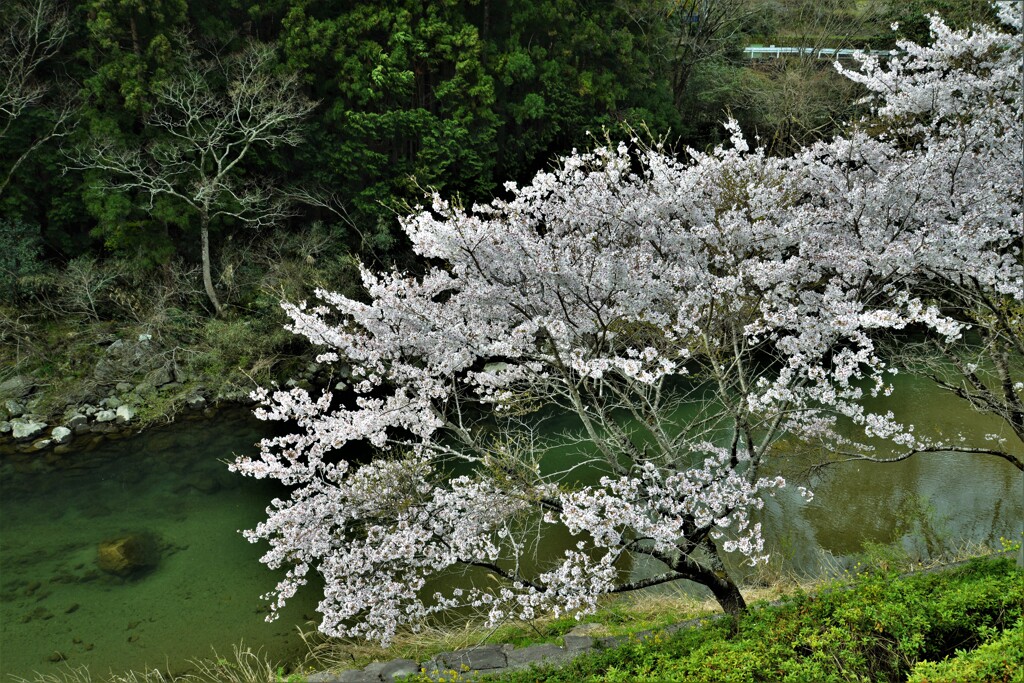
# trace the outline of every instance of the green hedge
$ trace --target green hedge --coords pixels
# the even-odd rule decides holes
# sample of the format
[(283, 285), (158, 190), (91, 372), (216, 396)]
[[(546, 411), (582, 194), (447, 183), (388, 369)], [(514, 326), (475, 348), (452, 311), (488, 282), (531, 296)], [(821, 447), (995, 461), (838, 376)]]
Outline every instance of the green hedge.
[(1019, 620), (1017, 624), (989, 642), (984, 643), (974, 650), (958, 650), (955, 655), (938, 662), (928, 661), (917, 663), (907, 683), (962, 683), (966, 682), (989, 683), (1010, 683), (1024, 680), (1024, 620)]
[(814, 595), (795, 595), (780, 606), (754, 609), (734, 627), (724, 622), (584, 656), (562, 669), (519, 672), (499, 678), (503, 681), (652, 681), (741, 682), (767, 681), (820, 683), (832, 681), (904, 681), (913, 674), (913, 681), (1024, 681), (1021, 620), (1024, 609), (1024, 574), (1009, 560), (976, 561), (945, 572), (900, 578), (891, 573), (873, 572), (856, 577), (850, 590), (838, 585)]

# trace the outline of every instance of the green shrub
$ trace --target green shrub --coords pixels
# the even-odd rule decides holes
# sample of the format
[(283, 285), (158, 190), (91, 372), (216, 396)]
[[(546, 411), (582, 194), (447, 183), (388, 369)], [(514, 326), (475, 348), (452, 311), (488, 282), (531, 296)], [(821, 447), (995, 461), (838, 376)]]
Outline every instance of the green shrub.
[(213, 319), (206, 321), (202, 331), (202, 340), (195, 345), (197, 351), (190, 361), (189, 373), (209, 383), (219, 380), (226, 382), (233, 382), (251, 388), (257, 383), (267, 384), (274, 378), (272, 373), (288, 348), (295, 343), (294, 336), (282, 327), (285, 321), (283, 313), (279, 313), (276, 320), (269, 317), (259, 318), (243, 317), (231, 319)]
[(38, 227), (13, 218), (0, 218), (0, 301), (14, 301), (32, 289), (33, 281), (46, 269), (41, 260), (42, 244)]
[[(935, 661), (956, 655), (948, 664), (949, 677), (940, 680), (1021, 680), (1015, 652), (1020, 652), (1020, 621), (1024, 607), (1024, 576), (1009, 560), (979, 561), (940, 573), (899, 578), (893, 571), (869, 571), (855, 578), (852, 586), (828, 586), (816, 595), (796, 594), (780, 605), (754, 609), (736, 624), (735, 633), (723, 622), (673, 635), (630, 644), (621, 648), (586, 655), (562, 669), (512, 673), (500, 678), (504, 681), (692, 681), (696, 683), (774, 681), (800, 683), (861, 680), (900, 681), (924, 671), (920, 683), (929, 680), (925, 660)], [(971, 678), (974, 672), (989, 678)]]
[(984, 643), (974, 650), (957, 650), (954, 657), (947, 658), (939, 662), (925, 661), (917, 664), (907, 683), (1010, 683), (1024, 681), (1024, 621), (1018, 621), (1015, 626), (1007, 630), (990, 642)]

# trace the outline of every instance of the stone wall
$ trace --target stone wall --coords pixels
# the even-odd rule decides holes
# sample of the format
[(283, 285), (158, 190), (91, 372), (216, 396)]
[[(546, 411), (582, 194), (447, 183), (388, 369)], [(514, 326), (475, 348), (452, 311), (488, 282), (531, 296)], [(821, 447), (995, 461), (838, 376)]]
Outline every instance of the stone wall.
[(337, 673), (321, 672), (311, 674), (305, 678), (310, 683), (390, 683), (412, 674), (424, 673), (434, 680), (445, 678), (451, 681), (454, 674), (459, 674), (461, 680), (473, 680), (476, 675), (499, 674), (503, 672), (544, 665), (564, 665), (582, 654), (598, 649), (616, 648), (631, 640), (640, 641), (653, 637), (657, 633), (673, 633), (683, 629), (695, 627), (712, 620), (723, 618), (724, 614), (714, 615), (690, 620), (656, 631), (643, 631), (627, 636), (596, 637), (590, 634), (599, 624), (584, 624), (574, 629), (563, 637), (563, 645), (539, 644), (518, 648), (511, 645), (482, 645), (440, 654), (424, 662), (402, 659), (372, 663), (363, 669), (342, 671)]

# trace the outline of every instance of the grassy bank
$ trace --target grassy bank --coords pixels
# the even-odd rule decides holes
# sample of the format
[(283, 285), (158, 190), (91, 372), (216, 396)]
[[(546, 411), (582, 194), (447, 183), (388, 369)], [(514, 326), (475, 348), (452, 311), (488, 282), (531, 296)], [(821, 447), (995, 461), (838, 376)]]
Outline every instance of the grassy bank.
[(675, 681), (712, 682), (781, 681), (912, 681), (919, 683), (946, 681), (1023, 681), (1024, 672), (1024, 574), (1009, 560), (978, 560), (946, 572), (899, 577), (890, 571), (872, 570), (856, 576), (848, 591), (842, 585), (825, 586), (814, 595), (799, 591), (784, 598), (778, 606), (760, 606), (735, 624), (722, 620), (704, 626), (581, 657), (564, 668), (511, 673), (496, 679), (507, 683), (531, 681)]
[[(975, 559), (947, 570), (900, 575), (907, 567), (888, 556), (864, 564), (857, 574), (833, 581), (783, 590), (777, 587), (746, 592), (755, 603), (750, 613), (736, 624), (724, 618), (673, 633), (669, 627), (692, 617), (715, 612), (710, 604), (682, 595), (620, 599), (606, 604), (590, 618), (592, 635), (633, 635), (627, 645), (583, 655), (564, 667), (519, 671), (484, 679), (509, 683), (574, 681), (819, 682), (835, 681), (1024, 682), (1024, 572), (1009, 559)], [(191, 681), (209, 683), (302, 683), (307, 671), (348, 668), (401, 657), (425, 661), (438, 653), (485, 642), (524, 645), (556, 641), (580, 624), (571, 618), (511, 624), (489, 633), (469, 626), (405, 636), (388, 650), (352, 643), (309, 639), (310, 653), (305, 663), (275, 663), (241, 646), (232, 652), (196, 660), (192, 672), (171, 678), (156, 671), (104, 676), (80, 669), (15, 680), (19, 683), (158, 683)], [(472, 677), (458, 672), (447, 676), (448, 682), (468, 680)], [(425, 675), (408, 680), (427, 681)]]

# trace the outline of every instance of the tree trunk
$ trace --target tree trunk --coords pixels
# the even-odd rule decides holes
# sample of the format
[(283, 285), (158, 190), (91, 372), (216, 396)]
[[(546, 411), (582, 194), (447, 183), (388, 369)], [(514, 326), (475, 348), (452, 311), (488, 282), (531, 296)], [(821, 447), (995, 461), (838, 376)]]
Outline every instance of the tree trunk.
[(130, 19), (130, 32), (132, 41), (133, 51), (136, 56), (141, 56), (142, 53), (135, 16), (133, 15)]
[(742, 615), (747, 609), (746, 603), (738, 587), (728, 574), (714, 541), (707, 536), (698, 544), (705, 549), (711, 566), (704, 566), (692, 560), (685, 554), (681, 555), (673, 568), (676, 571), (709, 589), (725, 613), (734, 617)]
[(201, 220), (201, 246), (202, 268), (204, 287), (208, 297), (214, 308), (215, 313), (217, 317), (222, 317), (223, 309), (218, 299), (212, 282), (210, 256), (209, 241), (209, 217), (205, 214)]
[(747, 611), (747, 605), (738, 587), (728, 576), (725, 577), (716, 577), (718, 581), (711, 581), (706, 584), (725, 613), (731, 616), (738, 617)]
[(483, 46), (482, 52), (486, 57), (487, 51), (486, 43), (489, 39), (490, 27), (490, 0), (483, 0), (482, 7), (483, 13), (481, 30), (480, 35), (481, 42)]

